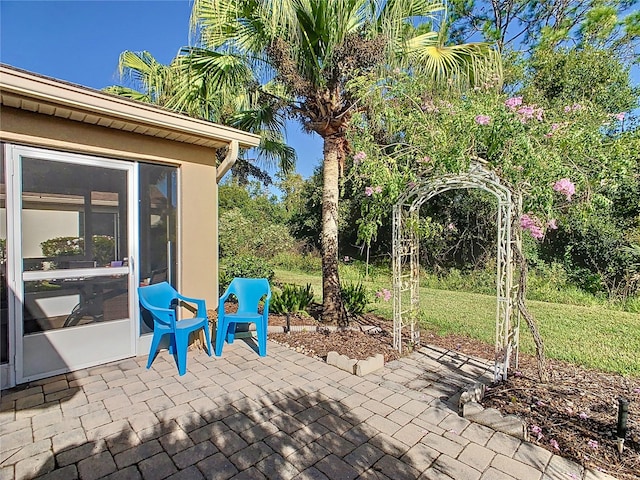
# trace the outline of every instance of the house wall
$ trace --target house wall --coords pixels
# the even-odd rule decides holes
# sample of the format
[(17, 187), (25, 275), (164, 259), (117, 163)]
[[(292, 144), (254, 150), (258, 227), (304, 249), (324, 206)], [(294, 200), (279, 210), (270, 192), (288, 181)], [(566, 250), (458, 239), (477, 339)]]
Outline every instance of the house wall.
[(217, 194), (215, 149), (201, 146), (146, 136), (141, 134), (81, 123), (73, 120), (35, 113), (3, 106), (0, 140), (15, 143), (72, 152), (102, 156), (115, 159), (133, 160), (178, 165), (180, 169), (180, 207), (181, 217), (179, 221), (179, 288), (187, 296), (205, 298), (209, 308), (215, 308), (217, 301)]
[(185, 163), (181, 166), (180, 172), (181, 194), (181, 219), (179, 223), (179, 239), (181, 279), (180, 285), (183, 294), (188, 296), (206, 299), (208, 309), (213, 309), (217, 306), (218, 292), (217, 263), (218, 259), (217, 252), (217, 194), (216, 173), (215, 169), (204, 165)]

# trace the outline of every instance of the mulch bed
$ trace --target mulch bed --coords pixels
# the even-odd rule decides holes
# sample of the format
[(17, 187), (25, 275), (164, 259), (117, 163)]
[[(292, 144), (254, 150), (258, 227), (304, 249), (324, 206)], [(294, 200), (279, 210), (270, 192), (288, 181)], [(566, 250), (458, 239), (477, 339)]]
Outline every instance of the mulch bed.
[[(515, 414), (527, 421), (533, 443), (590, 468), (606, 472), (622, 480), (640, 479), (640, 378), (630, 378), (604, 372), (590, 370), (565, 362), (549, 361), (552, 371), (552, 383), (544, 384), (537, 380), (535, 361), (532, 356), (521, 354), (518, 370), (505, 382), (490, 387), (483, 402), (484, 406), (496, 408), (504, 414)], [(381, 352), (387, 362), (399, 357), (399, 352), (392, 349), (392, 323), (380, 317), (368, 315), (352, 323), (353, 328), (362, 325), (374, 325), (380, 333), (368, 334), (356, 329), (343, 331), (298, 332), (270, 334), (270, 339), (302, 353), (324, 359), (329, 351), (336, 351), (352, 358), (363, 359)], [(422, 342), (493, 361), (494, 346), (458, 335), (440, 336), (432, 332), (421, 332)], [(618, 452), (615, 436), (619, 396), (630, 400), (627, 435), (622, 456)], [(310, 326), (323, 326), (312, 317), (293, 316), (289, 317), (291, 325)], [(285, 316), (270, 314), (269, 325), (285, 325)]]

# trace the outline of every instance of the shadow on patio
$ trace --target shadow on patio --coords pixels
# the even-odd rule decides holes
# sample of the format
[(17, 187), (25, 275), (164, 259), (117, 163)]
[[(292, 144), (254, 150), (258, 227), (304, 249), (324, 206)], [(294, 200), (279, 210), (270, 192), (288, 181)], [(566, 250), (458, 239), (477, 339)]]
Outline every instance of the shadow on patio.
[[(350, 479), (481, 478), (483, 474), (503, 478), (540, 478), (540, 471), (511, 459), (521, 442), (464, 420), (440, 401), (401, 387), (391, 379), (403, 372), (403, 366), (386, 370), (385, 376), (358, 377), (269, 342), (268, 357), (259, 358), (247, 344), (240, 341), (226, 347), (223, 358), (211, 358), (202, 352), (189, 352), (187, 375), (178, 377), (173, 359), (163, 351), (147, 371), (145, 356), (78, 372), (66, 389), (56, 390), (58, 398), (36, 407), (18, 403), (17, 392), (3, 392), (0, 422), (4, 437), (0, 448), (0, 478), (53, 478), (76, 479), (120, 478), (301, 479)], [(62, 384), (60, 377), (41, 384), (43, 391)], [(501, 459), (505, 469), (498, 471), (492, 464)], [(518, 472), (504, 472), (517, 463)], [(416, 369), (416, 365), (406, 364), (404, 370)]]

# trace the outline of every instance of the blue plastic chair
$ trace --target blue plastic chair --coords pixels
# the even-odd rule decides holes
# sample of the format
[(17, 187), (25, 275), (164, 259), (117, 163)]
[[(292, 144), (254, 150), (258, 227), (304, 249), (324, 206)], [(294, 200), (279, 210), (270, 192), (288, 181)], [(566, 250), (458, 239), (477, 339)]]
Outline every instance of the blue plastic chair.
[[(234, 278), (225, 292), (219, 300), (216, 334), (215, 352), (216, 356), (221, 356), (224, 341), (230, 344), (234, 342), (236, 323), (255, 323), (258, 341), (258, 352), (260, 356), (266, 356), (267, 324), (268, 324), (269, 302), (271, 298), (271, 292), (268, 280), (264, 278)], [(234, 313), (225, 313), (224, 304), (232, 293), (238, 300), (238, 311)], [(266, 295), (263, 308), (263, 313), (259, 313), (258, 308), (259, 301)]]
[[(166, 282), (159, 283), (138, 288), (139, 299), (142, 306), (152, 314), (154, 322), (154, 332), (147, 365), (148, 370), (156, 356), (159, 343), (164, 335), (170, 335), (169, 353), (176, 357), (179, 375), (183, 376), (186, 372), (187, 353), (189, 334), (202, 328), (204, 331), (208, 356), (211, 356), (212, 349), (209, 331), (209, 325), (205, 300), (186, 297), (180, 294), (170, 285)], [(175, 307), (181, 300), (195, 304), (197, 308), (197, 313), (195, 318), (176, 320), (176, 314)]]

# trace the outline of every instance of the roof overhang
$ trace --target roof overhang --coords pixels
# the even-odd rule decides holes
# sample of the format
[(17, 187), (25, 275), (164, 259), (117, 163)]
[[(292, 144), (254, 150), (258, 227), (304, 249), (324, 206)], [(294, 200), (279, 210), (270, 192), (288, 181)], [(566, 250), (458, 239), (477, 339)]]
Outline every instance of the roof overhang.
[(258, 146), (260, 136), (229, 127), (193, 118), (155, 106), (85, 87), (32, 73), (0, 63), (0, 105), (67, 119), (112, 129), (121, 130), (179, 142), (183, 142), (216, 149), (231, 146), (235, 141), (240, 148), (249, 148)]

